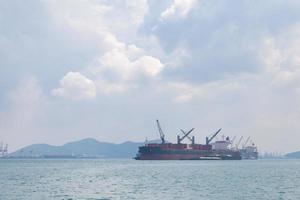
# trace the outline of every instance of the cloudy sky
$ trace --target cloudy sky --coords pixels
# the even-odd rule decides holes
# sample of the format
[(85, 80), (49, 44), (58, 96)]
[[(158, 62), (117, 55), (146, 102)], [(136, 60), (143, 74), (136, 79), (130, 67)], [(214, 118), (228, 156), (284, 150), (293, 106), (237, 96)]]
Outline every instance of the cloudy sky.
[(194, 133), (198, 142), (204, 142), (205, 136), (222, 127), (224, 135), (251, 137), (262, 151), (273, 151), (286, 152), (300, 150), (300, 2), (291, 0), (240, 1), (194, 0), (168, 0), (164, 1), (146, 0), (40, 0), (29, 0), (25, 2), (20, 0), (0, 1), (0, 140), (7, 142), (12, 150), (34, 143), (45, 143), (60, 145), (70, 141), (91, 137), (107, 142), (139, 141), (158, 137), (154, 119), (159, 118), (168, 140), (174, 141), (180, 129), (196, 128)]

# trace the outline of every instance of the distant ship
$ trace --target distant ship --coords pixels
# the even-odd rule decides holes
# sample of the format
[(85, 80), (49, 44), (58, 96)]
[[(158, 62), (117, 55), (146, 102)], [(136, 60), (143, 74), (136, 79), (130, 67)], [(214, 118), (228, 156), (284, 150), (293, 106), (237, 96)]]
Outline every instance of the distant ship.
[[(221, 130), (221, 128), (210, 137), (206, 137), (206, 144), (195, 144), (195, 136), (188, 136), (194, 129), (194, 128), (186, 132), (182, 130), (180, 131), (184, 134), (182, 136), (178, 135), (177, 138), (177, 143), (172, 143), (166, 142), (164, 134), (158, 120), (156, 120), (160, 136), (161, 143), (145, 143), (145, 145), (139, 147), (138, 152), (135, 158), (137, 160), (241, 160), (241, 155), (239, 151), (228, 147), (232, 144), (228, 136), (222, 140), (211, 143), (214, 138), (218, 135)], [(190, 144), (182, 143), (182, 141), (187, 138), (192, 143)]]
[[(241, 152), (242, 159), (252, 159), (250, 160), (258, 159), (258, 150), (254, 143), (252, 142), (251, 141), (251, 145), (247, 146), (248, 145), (243, 145), (242, 149), (240, 149), (240, 154)], [(248, 138), (245, 144), (247, 144), (247, 143), (249, 139), (250, 138)]]
[[(235, 147), (236, 150), (240, 151), (242, 159), (249, 159), (254, 160), (258, 159), (258, 149), (257, 147), (252, 140), (251, 141), (249, 136), (244, 143), (243, 143), (241, 148), (239, 148), (239, 146), (242, 140), (243, 140), (243, 136), (241, 136), (238, 142)], [(234, 139), (232, 140), (232, 144), (235, 138), (235, 136)], [(250, 143), (250, 145), (247, 144)]]

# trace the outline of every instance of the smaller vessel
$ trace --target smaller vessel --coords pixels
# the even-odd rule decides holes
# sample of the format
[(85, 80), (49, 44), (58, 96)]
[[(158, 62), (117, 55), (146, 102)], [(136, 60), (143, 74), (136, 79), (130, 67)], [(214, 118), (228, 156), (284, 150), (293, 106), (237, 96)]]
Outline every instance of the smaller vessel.
[(242, 159), (252, 159), (250, 160), (258, 159), (258, 150), (256, 145), (255, 147), (255, 145), (251, 140), (250, 143), (252, 145), (247, 145), (249, 141), (250, 137), (249, 136), (244, 144), (243, 145), (241, 150), (240, 148), (240, 154), (241, 152)]
[(241, 149), (240, 152), (243, 160), (244, 159), (258, 159), (258, 152), (257, 148), (253, 142), (251, 146), (247, 146)]

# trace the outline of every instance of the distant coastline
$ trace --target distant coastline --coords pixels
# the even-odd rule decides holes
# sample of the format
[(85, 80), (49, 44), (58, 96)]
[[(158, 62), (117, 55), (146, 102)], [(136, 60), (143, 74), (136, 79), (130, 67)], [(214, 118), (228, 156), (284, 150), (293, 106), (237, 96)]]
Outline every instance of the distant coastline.
[[(78, 141), (67, 143), (61, 146), (54, 146), (47, 144), (33, 144), (20, 149), (14, 152), (10, 153), (6, 156), (1, 158), (12, 159), (97, 159), (120, 158), (133, 158), (137, 152), (139, 146), (143, 145), (143, 142), (132, 142), (128, 141), (123, 143), (118, 144), (106, 142), (100, 142), (95, 139), (91, 138), (87, 138)], [(261, 154), (259, 157), (261, 159), (300, 159), (300, 151), (296, 151), (284, 155), (280, 155), (268, 153)]]
[(143, 144), (142, 142), (126, 142), (119, 144), (104, 142), (97, 141), (96, 139), (91, 138), (87, 138), (78, 141), (67, 143), (61, 146), (54, 146), (47, 144), (33, 144), (20, 149), (7, 155), (6, 158), (15, 158), (41, 159), (80, 159), (111, 158), (133, 158), (135, 155), (139, 146)]

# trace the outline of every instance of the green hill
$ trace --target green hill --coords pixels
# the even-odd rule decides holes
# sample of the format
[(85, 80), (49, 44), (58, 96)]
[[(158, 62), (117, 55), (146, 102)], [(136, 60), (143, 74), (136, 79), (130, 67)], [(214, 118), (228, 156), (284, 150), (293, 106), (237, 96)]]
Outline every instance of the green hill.
[(295, 152), (289, 153), (285, 155), (285, 158), (300, 158), (300, 151)]
[(126, 142), (119, 144), (110, 143), (104, 142), (100, 142), (96, 140), (91, 138), (87, 138), (79, 141), (68, 143), (64, 145), (60, 146), (54, 146), (46, 144), (35, 144), (28, 146), (9, 154), (9, 157), (20, 158), (18, 157), (25, 158), (68, 158), (66, 157), (75, 158), (133, 158), (137, 152), (139, 146), (144, 143), (130, 142)]

